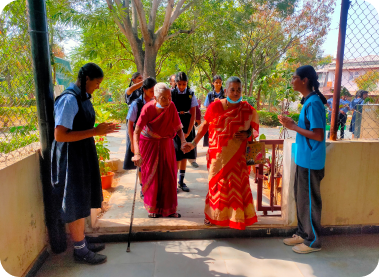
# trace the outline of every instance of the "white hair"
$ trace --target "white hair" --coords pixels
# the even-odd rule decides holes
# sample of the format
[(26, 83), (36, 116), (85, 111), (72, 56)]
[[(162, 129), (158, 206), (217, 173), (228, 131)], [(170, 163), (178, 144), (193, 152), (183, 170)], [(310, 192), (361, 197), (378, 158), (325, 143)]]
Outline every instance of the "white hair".
[(229, 77), (226, 82), (225, 89), (226, 91), (229, 87), (229, 84), (232, 83), (236, 82), (237, 83), (241, 84), (242, 85), (241, 79), (235, 76), (231, 76), (233, 77)]
[(167, 90), (171, 90), (170, 89), (167, 84), (166, 84), (162, 82), (158, 83), (154, 86), (154, 95), (155, 97), (159, 97), (161, 94), (162, 93)]

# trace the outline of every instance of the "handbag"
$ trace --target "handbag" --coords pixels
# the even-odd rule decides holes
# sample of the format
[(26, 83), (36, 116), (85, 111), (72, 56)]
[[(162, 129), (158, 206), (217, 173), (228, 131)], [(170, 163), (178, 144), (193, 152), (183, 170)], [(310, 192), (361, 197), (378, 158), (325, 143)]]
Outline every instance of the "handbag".
[(253, 141), (247, 142), (246, 152), (245, 157), (246, 155), (246, 161), (248, 166), (259, 164), (264, 164), (266, 161), (265, 153), (266, 155), (265, 147), (265, 143), (263, 142), (256, 141), (255, 137), (254, 139), (253, 137)]

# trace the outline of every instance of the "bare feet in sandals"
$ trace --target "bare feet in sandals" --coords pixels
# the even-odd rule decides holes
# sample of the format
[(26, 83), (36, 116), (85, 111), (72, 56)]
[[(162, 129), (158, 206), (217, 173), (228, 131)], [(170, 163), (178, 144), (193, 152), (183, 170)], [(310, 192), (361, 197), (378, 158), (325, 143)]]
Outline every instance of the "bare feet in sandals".
[(181, 218), (181, 214), (177, 213), (174, 213), (170, 215), (167, 217), (176, 218)]
[(157, 218), (162, 217), (162, 215), (154, 213), (149, 213), (148, 216), (150, 218)]
[(209, 220), (205, 219), (204, 220), (204, 225), (208, 226), (212, 226), (215, 224), (212, 224)]

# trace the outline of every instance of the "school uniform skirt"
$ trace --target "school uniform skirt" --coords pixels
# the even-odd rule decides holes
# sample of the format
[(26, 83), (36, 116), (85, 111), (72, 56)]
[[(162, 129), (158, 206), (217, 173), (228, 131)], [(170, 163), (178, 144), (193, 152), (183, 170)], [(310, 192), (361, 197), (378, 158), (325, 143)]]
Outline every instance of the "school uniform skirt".
[[(185, 154), (182, 152), (181, 147), (181, 140), (180, 138), (177, 134), (174, 139), (174, 144), (176, 155), (176, 161), (180, 161), (184, 159), (196, 159), (196, 150), (194, 149), (189, 152)], [(183, 114), (179, 114), (179, 116), (183, 126), (183, 132), (186, 133), (188, 129), (191, 117), (191, 114), (187, 113)], [(187, 142), (192, 142), (196, 136), (195, 132), (195, 128), (193, 127), (190, 134), (186, 139)]]

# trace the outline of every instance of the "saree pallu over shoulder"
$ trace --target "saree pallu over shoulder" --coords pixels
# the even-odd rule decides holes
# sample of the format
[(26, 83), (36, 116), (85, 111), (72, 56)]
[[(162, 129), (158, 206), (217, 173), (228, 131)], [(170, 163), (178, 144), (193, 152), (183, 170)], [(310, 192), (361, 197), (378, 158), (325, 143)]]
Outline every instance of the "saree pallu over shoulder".
[(173, 141), (176, 132), (182, 128), (182, 126), (175, 107), (172, 104), (166, 109), (162, 113), (158, 114), (155, 107), (155, 101), (152, 103), (146, 104), (143, 109), (137, 125), (143, 128), (140, 137), (140, 150), (143, 160), (141, 168), (143, 185), (142, 190), (144, 197), (144, 206), (149, 213), (155, 213), (167, 216), (176, 212), (177, 208), (176, 175), (177, 166), (175, 158), (175, 151)]
[(248, 103), (242, 101), (238, 108), (228, 110), (224, 110), (220, 101), (211, 104), (205, 118), (209, 123), (209, 151), (208, 149), (209, 190), (206, 199), (205, 214), (207, 219), (214, 224), (238, 229), (242, 229), (257, 222), (253, 200), (249, 182), (249, 175), (245, 155), (247, 140), (238, 140), (233, 137), (235, 133), (242, 130), (246, 130), (252, 127), (256, 136), (259, 130), (258, 119), (256, 112)]

